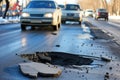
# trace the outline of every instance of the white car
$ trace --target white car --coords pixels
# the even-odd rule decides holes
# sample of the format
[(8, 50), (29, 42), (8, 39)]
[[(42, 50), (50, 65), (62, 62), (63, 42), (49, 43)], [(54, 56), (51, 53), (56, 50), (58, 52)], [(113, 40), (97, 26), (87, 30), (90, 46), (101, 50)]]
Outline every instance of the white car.
[(81, 24), (82, 18), (82, 16), (80, 6), (79, 4), (67, 4), (66, 3), (65, 8), (66, 9), (62, 10), (62, 23), (65, 23), (67, 21), (76, 21), (80, 23), (78, 24)]
[(42, 27), (45, 26), (49, 26), (53, 27), (54, 30), (58, 30), (60, 26), (61, 22), (61, 10), (58, 6), (56, 2), (52, 0), (31, 0), (27, 7), (23, 10), (21, 16), (20, 20), (21, 24), (21, 30), (26, 30), (27, 25), (28, 26), (32, 26), (30, 27), (32, 28), (36, 26)]
[(87, 9), (86, 11), (85, 9), (85, 17), (91, 16), (92, 18), (94, 14), (94, 11), (91, 9)]

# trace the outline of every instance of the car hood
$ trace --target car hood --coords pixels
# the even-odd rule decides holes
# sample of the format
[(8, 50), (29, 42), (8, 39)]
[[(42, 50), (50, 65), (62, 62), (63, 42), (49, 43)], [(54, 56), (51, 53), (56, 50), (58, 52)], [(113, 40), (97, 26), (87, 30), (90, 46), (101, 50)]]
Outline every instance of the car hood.
[(45, 8), (41, 9), (37, 9), (34, 8), (30, 9), (25, 9), (21, 12), (24, 12), (32, 14), (39, 14), (37, 13), (41, 14), (48, 13), (52, 13), (56, 10), (54, 9), (43, 9)]

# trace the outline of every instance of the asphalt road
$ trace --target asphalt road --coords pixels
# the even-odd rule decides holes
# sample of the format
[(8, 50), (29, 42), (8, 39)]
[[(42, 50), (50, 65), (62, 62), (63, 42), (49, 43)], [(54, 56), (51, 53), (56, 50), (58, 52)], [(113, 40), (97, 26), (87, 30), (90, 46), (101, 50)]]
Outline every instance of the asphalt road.
[[(116, 42), (111, 42), (111, 40), (97, 39), (99, 40), (93, 40), (93, 36), (94, 37), (90, 32), (89, 26), (86, 27), (83, 23), (81, 27), (79, 24), (75, 23), (71, 22), (73, 23), (62, 24), (60, 30), (58, 31), (54, 31), (49, 27), (50, 28), (43, 27), (45, 28), (36, 28), (35, 30), (31, 30), (28, 26), (28, 30), (23, 32), (20, 29), (20, 24), (12, 24), (0, 25), (0, 80), (27, 80), (31, 79), (27, 77), (22, 75), (19, 70), (18, 64), (25, 61), (26, 60), (17, 55), (24, 54), (29, 54), (37, 52), (66, 52), (68, 53), (82, 55), (93, 56), (97, 57), (104, 56), (116, 61), (111, 63), (107, 67), (106, 65), (103, 72), (99, 73), (98, 69), (92, 72), (92, 69), (91, 72), (93, 74), (88, 75), (86, 75), (86, 77), (82, 77), (78, 76), (77, 78), (75, 74), (79, 75), (76, 71), (72, 71), (72, 73), (65, 74), (67, 73), (63, 71), (63, 72), (60, 78), (56, 78), (52, 79), (47, 78), (41, 78), (39, 79), (46, 80), (103, 80), (103, 74), (108, 71), (106, 71), (106, 66), (107, 68), (109, 67), (114, 64), (114, 65), (118, 64), (118, 63), (120, 59), (119, 51), (118, 47), (120, 47), (114, 43)], [(96, 21), (90, 19), (90, 18), (86, 19), (89, 20), (89, 19), (93, 22), (91, 23), (96, 23), (96, 25), (109, 25), (107, 22), (103, 21)], [(116, 74), (109, 80), (113, 80), (113, 78), (120, 79), (120, 77), (116, 76)], [(82, 74), (84, 74), (85, 76), (84, 70), (83, 71), (81, 74), (81, 76), (83, 76)], [(115, 71), (111, 72), (114, 74), (114, 72), (116, 73)], [(101, 68), (99, 68), (100, 72), (101, 70)], [(116, 68), (114, 69), (117, 69), (117, 67), (115, 66)], [(119, 75), (119, 71), (117, 72)]]

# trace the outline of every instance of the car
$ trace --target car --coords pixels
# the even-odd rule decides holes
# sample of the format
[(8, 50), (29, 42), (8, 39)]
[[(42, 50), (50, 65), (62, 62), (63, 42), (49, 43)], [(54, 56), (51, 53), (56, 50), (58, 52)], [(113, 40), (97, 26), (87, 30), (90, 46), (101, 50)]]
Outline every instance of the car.
[(85, 12), (85, 17), (89, 17), (87, 16), (93, 17), (94, 11), (91, 9), (86, 9)]
[(105, 18), (103, 19), (108, 20), (108, 13), (106, 9), (102, 8), (98, 9), (97, 9), (95, 13), (95, 19), (98, 20), (100, 18)]
[(21, 14), (20, 22), (21, 24), (21, 28), (22, 32), (24, 29), (25, 31), (27, 26), (31, 26), (31, 28), (34, 28), (36, 26), (40, 27), (47, 26), (51, 26), (54, 30), (58, 30), (60, 28), (61, 20), (61, 10), (58, 6), (58, 5), (55, 1), (51, 0), (31, 0), (26, 8), (24, 9), (23, 10)]
[(62, 21), (63, 25), (66, 21), (76, 21), (80, 23), (78, 24), (81, 24), (82, 18), (80, 5), (78, 4), (67, 4), (66, 3), (65, 8), (62, 13)]

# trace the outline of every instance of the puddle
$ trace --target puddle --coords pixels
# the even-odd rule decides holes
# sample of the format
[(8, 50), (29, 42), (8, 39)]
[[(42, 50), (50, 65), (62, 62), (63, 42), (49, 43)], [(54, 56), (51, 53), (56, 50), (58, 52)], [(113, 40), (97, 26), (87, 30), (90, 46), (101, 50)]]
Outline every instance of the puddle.
[(90, 58), (87, 58), (79, 56), (80, 55), (75, 55), (67, 53), (57, 52), (37, 52), (33, 54), (24, 54), (20, 55), (21, 57), (29, 60), (35, 62), (46, 63), (50, 63), (54, 65), (68, 66), (71, 65), (80, 65), (78, 66), (85, 65), (89, 65), (94, 61)]

